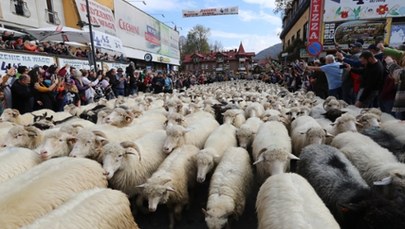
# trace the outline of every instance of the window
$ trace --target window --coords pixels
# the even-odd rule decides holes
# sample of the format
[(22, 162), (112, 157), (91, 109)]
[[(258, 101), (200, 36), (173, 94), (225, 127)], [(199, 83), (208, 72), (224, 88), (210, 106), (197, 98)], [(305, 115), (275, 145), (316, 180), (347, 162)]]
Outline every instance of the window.
[(10, 0), (10, 9), (12, 13), (20, 16), (29, 17), (31, 16), (31, 14), (27, 4), (24, 0)]
[(54, 11), (53, 4), (53, 0), (46, 0), (47, 8), (45, 10), (45, 17), (47, 22), (51, 24), (54, 24), (59, 25), (60, 23), (59, 16), (58, 18), (58, 13)]
[(295, 35), (293, 35), (291, 39), (291, 41), (292, 43), (295, 39)]
[(288, 40), (287, 43), (287, 47), (290, 46), (290, 40)]
[(298, 30), (296, 34), (297, 39), (300, 39), (301, 37), (301, 30)]
[(308, 35), (308, 22), (304, 24), (303, 29), (303, 40), (304, 42), (307, 41)]

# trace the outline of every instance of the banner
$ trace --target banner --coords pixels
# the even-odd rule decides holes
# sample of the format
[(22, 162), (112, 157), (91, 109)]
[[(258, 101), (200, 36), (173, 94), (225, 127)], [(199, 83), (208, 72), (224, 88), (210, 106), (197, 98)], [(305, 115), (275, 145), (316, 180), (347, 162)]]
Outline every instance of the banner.
[(123, 53), (123, 45), (121, 40), (117, 37), (98, 31), (93, 31), (93, 34), (94, 44), (97, 48), (101, 48), (110, 50), (118, 52)]
[(342, 22), (335, 22), (325, 23), (324, 28), (324, 43), (323, 45), (325, 50), (335, 50), (335, 44), (339, 44), (339, 48), (348, 49), (350, 44), (354, 43), (358, 39), (363, 39), (364, 43), (363, 48), (367, 48), (370, 44), (374, 44), (377, 38), (384, 38), (384, 31), (385, 26), (384, 21), (378, 20), (372, 21), (364, 21)]
[(405, 17), (405, 7), (404, 0), (325, 0), (324, 15), (324, 22), (341, 21), (353, 20), (370, 19), (384, 19), (388, 17)]
[[(89, 61), (87, 60), (74, 59), (62, 58), (58, 58), (58, 64), (61, 68), (62, 67), (68, 64), (69, 65), (76, 68), (77, 69), (82, 69), (89, 70), (90, 68)], [(98, 66), (101, 63), (97, 63)]]
[(392, 24), (391, 31), (390, 42), (390, 46), (394, 47), (395, 48), (399, 48), (405, 41), (405, 23), (400, 23), (402, 24)]
[(171, 28), (126, 2), (121, 0), (115, 0), (114, 7), (117, 35), (125, 46), (138, 50), (144, 51), (148, 53), (158, 54), (177, 59), (180, 59), (179, 50), (179, 33)]
[(323, 48), (320, 42), (321, 40), (321, 27), (323, 10), (323, 0), (311, 0), (310, 8), (310, 12), (308, 34), (308, 41), (307, 50), (309, 55), (313, 56), (317, 56), (322, 52)]
[(234, 15), (238, 14), (239, 7), (238, 9), (237, 5), (236, 7), (215, 8), (204, 9), (196, 10), (184, 10), (182, 11), (183, 17), (190, 17), (209, 16), (228, 15)]
[[(108, 34), (115, 35), (116, 35), (115, 21), (114, 16), (111, 9), (96, 2), (92, 0), (88, 0), (89, 2), (89, 7), (91, 19), (91, 23), (94, 25), (99, 25), (100, 27), (99, 28), (93, 27), (95, 31), (96, 30), (101, 31)], [(86, 0), (75, 0), (76, 2), (77, 9), (79, 13), (81, 21), (88, 22), (86, 6)]]
[(30, 68), (34, 67), (35, 66), (41, 66), (45, 65), (49, 66), (53, 64), (55, 64), (55, 60), (53, 57), (38, 55), (32, 55), (21, 53), (16, 53), (1, 52), (0, 51), (1, 71), (5, 71), (7, 67), (9, 64), (14, 67), (22, 66), (26, 66)]

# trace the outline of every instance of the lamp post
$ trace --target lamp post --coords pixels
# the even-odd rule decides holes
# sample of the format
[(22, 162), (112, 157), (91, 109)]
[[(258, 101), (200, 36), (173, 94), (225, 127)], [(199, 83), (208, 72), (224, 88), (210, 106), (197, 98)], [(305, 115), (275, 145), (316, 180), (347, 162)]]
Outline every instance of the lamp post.
[[(91, 22), (91, 19), (89, 6), (89, 2), (90, 1), (86, 0), (86, 7), (88, 22), (90, 36), (91, 50), (91, 58), (93, 62), (94, 66), (94, 70), (97, 74), (97, 64), (96, 59), (95, 48), (94, 44), (93, 29), (92, 31), (93, 26)], [(89, 63), (91, 67), (91, 64), (90, 60), (89, 58)]]

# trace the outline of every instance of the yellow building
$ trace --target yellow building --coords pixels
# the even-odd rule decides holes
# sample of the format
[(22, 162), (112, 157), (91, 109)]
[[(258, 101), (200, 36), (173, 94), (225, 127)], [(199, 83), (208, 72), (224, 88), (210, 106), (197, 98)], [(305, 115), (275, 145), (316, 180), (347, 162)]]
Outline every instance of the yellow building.
[(295, 40), (299, 39), (304, 42), (306, 41), (307, 37), (308, 26), (309, 16), (309, 12), (310, 0), (295, 0), (292, 5), (292, 7), (285, 11), (283, 19), (283, 29), (280, 35), (283, 45), (284, 50), (291, 45), (292, 45)]

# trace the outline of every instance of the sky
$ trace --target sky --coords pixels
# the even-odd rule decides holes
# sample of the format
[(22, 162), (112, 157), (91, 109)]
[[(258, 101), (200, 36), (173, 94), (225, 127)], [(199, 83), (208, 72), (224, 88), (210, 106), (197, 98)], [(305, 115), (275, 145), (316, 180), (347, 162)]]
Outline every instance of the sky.
[[(281, 42), (278, 35), (281, 31), (282, 22), (280, 16), (273, 14), (274, 4), (274, 0), (145, 0), (146, 5), (139, 1), (126, 0), (132, 4), (172, 27), (175, 25), (179, 28), (180, 35), (186, 36), (188, 32), (193, 27), (198, 24), (210, 28), (209, 42), (213, 43), (220, 40), (224, 49), (227, 50), (238, 48), (242, 41), (246, 52), (258, 52), (273, 45)], [(191, 10), (218, 7), (232, 7), (239, 6), (239, 15), (215, 16), (184, 18), (182, 16), (182, 10)]]

